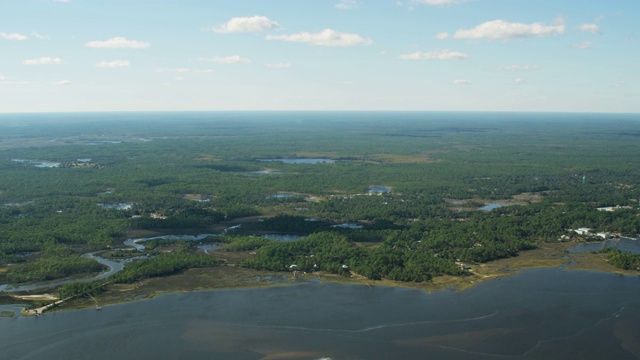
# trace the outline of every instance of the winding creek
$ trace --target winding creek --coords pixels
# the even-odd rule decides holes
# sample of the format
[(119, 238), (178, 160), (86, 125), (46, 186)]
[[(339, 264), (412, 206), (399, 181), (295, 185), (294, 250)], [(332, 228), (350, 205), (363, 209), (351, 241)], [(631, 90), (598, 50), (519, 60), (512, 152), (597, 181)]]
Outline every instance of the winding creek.
[[(89, 282), (104, 279), (124, 269), (126, 264), (135, 260), (145, 258), (148, 256), (135, 256), (117, 261), (103, 258), (97, 255), (95, 255), (100, 252), (91, 252), (82, 255), (95, 260), (109, 269), (95, 276), (76, 279), (69, 279), (35, 284), (19, 285), (4, 284), (0, 285), (0, 292), (7, 292), (9, 293), (27, 291), (33, 291), (51, 288), (74, 282)], [(166, 235), (147, 238), (127, 239), (122, 243), (126, 246), (132, 247), (139, 251), (144, 251), (145, 247), (141, 243), (148, 241), (160, 239), (171, 239), (193, 241), (200, 241), (210, 236), (216, 236), (213, 234), (201, 234), (196, 236), (188, 235)], [(197, 246), (207, 253), (217, 248), (211, 244)]]

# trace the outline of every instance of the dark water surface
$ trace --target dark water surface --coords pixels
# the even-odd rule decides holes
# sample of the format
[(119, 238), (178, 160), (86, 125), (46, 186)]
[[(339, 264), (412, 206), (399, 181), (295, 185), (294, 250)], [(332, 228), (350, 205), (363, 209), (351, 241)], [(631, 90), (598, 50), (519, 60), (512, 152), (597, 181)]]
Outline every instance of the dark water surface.
[(92, 309), (45, 314), (39, 318), (28, 317), (0, 318), (0, 349), (5, 359), (135, 359), (144, 358), (167, 359), (431, 359), (636, 359), (640, 357), (640, 277), (554, 269), (536, 269), (513, 277), (489, 281), (462, 292), (444, 291), (432, 293), (396, 288), (310, 283), (295, 286), (254, 289), (210, 291), (163, 295), (150, 300), (105, 307), (100, 312)]

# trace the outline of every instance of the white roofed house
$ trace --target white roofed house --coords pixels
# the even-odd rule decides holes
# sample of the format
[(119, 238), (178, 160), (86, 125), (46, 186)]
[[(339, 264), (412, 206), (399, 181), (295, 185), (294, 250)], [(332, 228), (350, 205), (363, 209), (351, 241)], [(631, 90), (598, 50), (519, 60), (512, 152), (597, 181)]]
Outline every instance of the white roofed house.
[(592, 229), (583, 227), (574, 230), (577, 234), (582, 235), (587, 235), (591, 233)]

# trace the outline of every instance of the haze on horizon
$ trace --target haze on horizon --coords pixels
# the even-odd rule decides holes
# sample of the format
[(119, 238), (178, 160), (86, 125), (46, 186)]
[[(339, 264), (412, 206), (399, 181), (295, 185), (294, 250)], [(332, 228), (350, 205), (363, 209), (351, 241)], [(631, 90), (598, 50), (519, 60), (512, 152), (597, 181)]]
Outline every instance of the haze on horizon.
[(322, 0), (307, 1), (267, 0), (222, 1), (168, 0), (151, 4), (147, 1), (45, 0), (4, 1), (1, 6), (0, 36), (0, 113), (23, 112), (248, 110), (375, 110), (605, 112), (640, 113), (640, 71), (636, 70), (640, 54), (640, 26), (637, 21), (640, 5), (637, 1), (580, 2), (569, 0)]

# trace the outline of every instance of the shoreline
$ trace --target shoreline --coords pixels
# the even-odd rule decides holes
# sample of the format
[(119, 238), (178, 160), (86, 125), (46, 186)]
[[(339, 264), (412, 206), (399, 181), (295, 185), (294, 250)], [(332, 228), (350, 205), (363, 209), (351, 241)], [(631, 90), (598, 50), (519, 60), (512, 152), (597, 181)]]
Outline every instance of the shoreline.
[[(296, 274), (295, 278), (291, 272), (282, 272), (264, 271), (227, 266), (189, 269), (182, 273), (166, 277), (151, 278), (132, 284), (110, 284), (108, 290), (91, 298), (79, 298), (59, 300), (39, 308), (50, 311), (62, 311), (105, 306), (149, 299), (162, 294), (212, 290), (228, 290), (249, 288), (299, 285), (317, 282), (321, 284), (326, 282), (367, 286), (371, 288), (377, 286), (403, 288), (420, 290), (429, 293), (450, 289), (461, 291), (469, 289), (483, 282), (516, 275), (523, 270), (541, 268), (557, 268), (574, 271), (586, 270), (633, 276), (640, 276), (640, 271), (629, 271), (615, 268), (606, 261), (601, 253), (569, 253), (567, 249), (575, 247), (576, 243), (547, 243), (539, 248), (521, 253), (516, 257), (497, 260), (489, 263), (472, 265), (469, 276), (459, 277), (446, 275), (435, 278), (430, 282), (419, 283), (388, 280), (371, 280), (356, 274), (349, 277), (333, 274), (320, 273)], [(23, 315), (42, 315), (32, 309), (24, 308)], [(38, 295), (17, 296), (24, 300), (28, 300), (30, 296), (39, 300)]]

